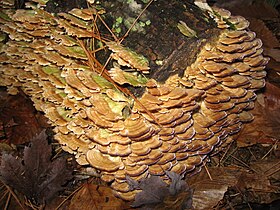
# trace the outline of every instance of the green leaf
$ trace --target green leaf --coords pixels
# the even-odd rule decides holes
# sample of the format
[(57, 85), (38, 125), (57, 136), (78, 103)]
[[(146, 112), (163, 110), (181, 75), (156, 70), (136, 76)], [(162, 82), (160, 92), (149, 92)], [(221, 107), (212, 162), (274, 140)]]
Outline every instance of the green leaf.
[(102, 89), (115, 88), (114, 85), (103, 77), (96, 74), (93, 74), (92, 77), (93, 79), (101, 88)]
[(134, 75), (133, 73), (123, 72), (123, 74), (128, 83), (132, 85), (133, 86), (145, 86), (145, 84), (146, 84), (148, 80), (147, 78), (142, 76), (143, 75), (138, 74), (138, 76)]
[(72, 120), (72, 119), (73, 118), (69, 117), (70, 115), (70, 111), (69, 110), (65, 110), (65, 108), (61, 107), (57, 107), (56, 109), (59, 114), (64, 120), (68, 121), (68, 122)]
[(6, 21), (11, 21), (12, 19), (6, 14), (0, 11), (0, 18)]
[(68, 49), (68, 50), (78, 55), (79, 55), (79, 57), (83, 58), (87, 58), (87, 57), (83, 49), (84, 48), (82, 48), (79, 46), (70, 46), (66, 48)]
[(56, 74), (54, 73), (59, 73), (60, 71), (57, 67), (47, 66), (46, 66), (42, 68), (45, 73), (51, 75)]
[(108, 104), (112, 111), (113, 112), (118, 115), (121, 116), (122, 116), (122, 110), (123, 110), (126, 105), (127, 107), (127, 103), (123, 102), (117, 102), (112, 100), (108, 97), (104, 97), (104, 98)]
[(189, 27), (188, 27), (186, 23), (182, 21), (179, 21), (179, 23), (177, 25), (178, 28), (182, 34), (190, 38), (195, 37), (197, 38), (197, 34), (194, 30)]

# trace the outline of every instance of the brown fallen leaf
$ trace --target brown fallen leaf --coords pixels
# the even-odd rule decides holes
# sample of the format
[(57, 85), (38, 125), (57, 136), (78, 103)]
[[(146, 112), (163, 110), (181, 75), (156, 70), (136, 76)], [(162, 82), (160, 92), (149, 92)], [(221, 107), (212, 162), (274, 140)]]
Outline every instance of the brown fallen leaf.
[(278, 17), (278, 13), (276, 9), (270, 4), (268, 4), (268, 1), (262, 0), (230, 0), (232, 1), (224, 0), (217, 0), (215, 5), (216, 5), (229, 10), (235, 15), (240, 15), (247, 18), (250, 17), (258, 18), (259, 19), (276, 18)]
[[(263, 43), (264, 47), (268, 48), (269, 49), (276, 48), (280, 46), (280, 44), (278, 40), (274, 34), (270, 29), (268, 29), (264, 22), (260, 19), (252, 18), (248, 18), (249, 22), (250, 22), (250, 26), (249, 28), (256, 33), (257, 37), (261, 39)], [(266, 53), (266, 50), (265, 51)]]
[(83, 185), (83, 186), (73, 197), (70, 204), (69, 209), (74, 210), (82, 210), (80, 209), (87, 210), (120, 210), (129, 209), (129, 205), (122, 200), (117, 198), (113, 195), (112, 191), (109, 187), (101, 186), (87, 183)]
[[(272, 58), (271, 58), (269, 62), (268, 61), (267, 69), (269, 69), (268, 74), (269, 77), (272, 70), (272, 72), (277, 72), (279, 75), (280, 69), (280, 62), (278, 62)], [(271, 81), (270, 77), (269, 79), (268, 77), (268, 81)], [(279, 84), (280, 82), (275, 82)], [(280, 75), (277, 76), (280, 77)]]
[(280, 189), (279, 183), (280, 177), (280, 172), (279, 168), (280, 164), (280, 159), (270, 159), (268, 160), (259, 160), (250, 164), (250, 168), (252, 168), (254, 172), (247, 173), (249, 172), (244, 173), (244, 172), (240, 175), (239, 180), (236, 186), (242, 193), (246, 198), (246, 202), (255, 203), (264, 203), (268, 204), (278, 199), (280, 195), (279, 191)]
[(0, 170), (1, 180), (9, 186), (15, 189), (26, 196), (37, 204), (43, 204), (47, 202), (53, 198), (58, 192), (64, 189), (62, 186), (68, 182), (72, 177), (72, 171), (67, 165), (65, 159), (61, 157), (55, 159), (51, 162), (52, 150), (51, 145), (48, 145), (47, 136), (43, 130), (41, 133), (31, 140), (31, 147), (24, 147), (24, 154), (22, 159), (6, 153), (2, 154)]
[(269, 179), (272, 186), (274, 185), (278, 185), (278, 187), (280, 187), (278, 181), (279, 183), (280, 177), (280, 160), (279, 158), (277, 159), (265, 159), (259, 160), (250, 164), (250, 167), (256, 171), (262, 176), (266, 176)]
[[(99, 194), (99, 192), (97, 191), (99, 188), (99, 186), (86, 183), (73, 197), (71, 200), (70, 208), (74, 210), (76, 209), (80, 209), (81, 205), (82, 205), (84, 209), (97, 209), (98, 207), (99, 200), (101, 200), (102, 199), (98, 198)], [(97, 200), (94, 196), (93, 198), (94, 194), (97, 194)], [(100, 189), (102, 191), (103, 189), (103, 185)]]
[[(262, 192), (268, 193), (269, 192), (276, 192), (276, 189), (278, 188), (273, 188), (270, 184), (270, 183), (267, 177), (262, 175), (259, 175), (255, 173), (251, 173), (245, 172), (247, 173), (242, 173), (236, 186), (240, 189), (245, 192), (247, 190), (254, 191), (255, 193)], [(259, 203), (263, 202), (263, 200), (262, 199), (258, 201), (255, 201)], [(269, 202), (271, 202), (270, 200)]]
[(132, 207), (140, 207), (141, 210), (172, 210), (183, 209), (188, 210), (193, 209), (192, 203), (192, 199), (193, 191), (187, 184), (182, 178), (184, 177), (174, 172), (170, 172), (166, 171), (166, 173), (170, 180), (170, 184), (168, 185), (158, 176), (152, 176), (148, 178), (143, 179), (139, 182), (134, 180), (127, 176), (127, 181), (132, 189), (141, 189), (142, 191), (135, 195), (135, 200), (132, 204)]
[(10, 144), (16, 144), (14, 145), (23, 144), (29, 142), (31, 138), (42, 131), (47, 125), (45, 118), (37, 112), (33, 106), (32, 102), (28, 99), (22, 94), (19, 94), (15, 96), (8, 95), (4, 90), (0, 90), (0, 122), (2, 125), (2, 133), (4, 134), (3, 139)]
[(280, 88), (270, 83), (267, 83), (264, 94), (259, 94), (255, 104), (255, 108), (251, 111), (254, 116), (254, 121), (249, 124), (245, 124), (244, 128), (243, 128), (238, 137), (237, 142), (238, 147), (243, 147), (248, 146), (259, 143), (264, 144), (264, 143), (273, 144), (280, 138), (280, 131), (279, 133), (280, 125), (280, 105), (279, 107), (280, 101)]
[(274, 59), (275, 61), (280, 62), (280, 50), (278, 49), (272, 48), (268, 48), (266, 49), (265, 49), (264, 53), (265, 55), (270, 57)]
[[(238, 177), (239, 182), (234, 186), (229, 188), (224, 197), (214, 209), (279, 209), (279, 204), (277, 208), (269, 208), (269, 206), (274, 207), (276, 205), (273, 203), (279, 201), (279, 186), (278, 188), (271, 186), (267, 179), (258, 175), (259, 174), (243, 172), (239, 178)], [(264, 204), (268, 204), (268, 206), (263, 207)], [(259, 207), (263, 206), (262, 208)]]
[(267, 67), (268, 71), (267, 80), (272, 83), (276, 84), (280, 84), (280, 62), (275, 61), (273, 58), (270, 58), (270, 62), (269, 60)]
[(208, 174), (204, 168), (199, 174), (189, 178), (187, 181), (190, 186), (194, 191), (193, 198), (193, 205), (194, 209), (199, 210), (207, 210), (211, 209), (215, 206), (223, 199), (224, 195), (228, 188), (233, 186), (238, 183), (238, 178), (242, 172), (241, 168), (231, 167), (211, 167), (207, 169), (211, 175), (212, 181), (209, 177)]

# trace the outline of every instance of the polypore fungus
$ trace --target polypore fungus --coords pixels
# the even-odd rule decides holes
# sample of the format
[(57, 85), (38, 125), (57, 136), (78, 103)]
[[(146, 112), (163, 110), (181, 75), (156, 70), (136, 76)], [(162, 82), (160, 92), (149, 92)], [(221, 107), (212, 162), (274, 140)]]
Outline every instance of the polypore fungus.
[[(125, 199), (133, 199), (138, 190), (131, 191), (126, 181), (126, 175), (136, 180), (156, 174), (166, 180), (166, 171), (172, 171), (181, 174), (198, 172), (204, 159), (214, 150), (218, 150), (231, 142), (244, 123), (250, 121), (254, 118), (248, 111), (253, 108), (253, 102), (256, 97), (255, 91), (263, 87), (266, 74), (264, 69), (269, 59), (262, 57), (261, 41), (248, 28), (248, 21), (241, 17), (232, 16), (229, 11), (215, 8), (213, 15), (221, 34), (213, 41), (205, 44), (201, 49), (192, 65), (188, 66), (181, 76), (175, 74), (162, 83), (142, 75), (150, 72), (149, 62), (145, 57), (116, 42), (107, 42), (103, 43), (112, 51), (112, 57), (117, 60), (120, 66), (117, 65), (107, 72), (107, 76), (112, 76), (110, 81), (94, 70), (95, 66), (88, 65), (89, 57), (80, 44), (79, 39), (92, 39), (96, 10), (90, 9), (74, 9), (67, 13), (60, 13), (57, 17), (49, 14), (33, 2), (26, 3), (26, 10), (15, 10), (11, 8), (9, 0), (1, 0), (0, 30), (9, 35), (7, 42), (0, 45), (0, 84), (8, 87), (9, 93), (16, 94), (17, 88), (21, 88), (33, 101), (36, 108), (44, 112), (55, 132), (55, 138), (65, 151), (74, 154), (79, 164), (92, 166), (100, 171), (101, 178), (105, 181), (112, 182), (112, 188), (116, 190), (119, 196)], [(145, 88), (144, 93), (137, 101), (119, 90), (116, 84), (122, 85), (141, 86)]]

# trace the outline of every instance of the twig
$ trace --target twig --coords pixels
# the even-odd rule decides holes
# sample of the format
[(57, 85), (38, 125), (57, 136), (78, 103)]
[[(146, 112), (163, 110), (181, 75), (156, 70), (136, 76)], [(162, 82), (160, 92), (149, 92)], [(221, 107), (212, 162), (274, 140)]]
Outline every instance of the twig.
[(5, 190), (5, 192), (3, 192), (3, 194), (1, 198), (0, 197), (0, 202), (4, 199), (7, 194), (8, 192), (9, 194), (8, 190)]
[(150, 1), (141, 12), (134, 21), (130, 27), (125, 34), (121, 39), (119, 43), (120, 43), (124, 40), (126, 36), (128, 36), (129, 33), (132, 29), (136, 23), (142, 15), (144, 12), (151, 4), (154, 0), (150, 0)]
[(7, 210), (8, 208), (8, 206), (10, 202), (11, 196), (11, 192), (9, 192), (8, 195), (8, 197), (5, 204), (4, 210)]
[(209, 177), (212, 182), (213, 180), (213, 179), (204, 161), (203, 164), (203, 165), (205, 169), (207, 174)]
[(106, 46), (102, 46), (104, 47), (101, 47), (92, 51), (90, 51), (94, 56), (95, 54), (95, 53), (99, 51), (104, 50)]
[(228, 204), (231, 210), (235, 210), (232, 204), (227, 200), (227, 204)]
[(273, 171), (267, 175), (268, 177), (271, 176), (277, 172), (280, 171), (280, 168), (277, 169)]
[(250, 210), (252, 210), (252, 208), (249, 202), (247, 201), (245, 196), (239, 188), (240, 187), (235, 186), (236, 189), (243, 198), (248, 206)]
[(44, 205), (37, 206), (32, 203), (29, 199), (25, 198), (25, 205), (29, 206), (32, 210), (40, 210), (44, 208), (46, 206)]
[(247, 164), (241, 160), (232, 155), (230, 156), (242, 164), (246, 167), (258, 174), (259, 174), (259, 172), (252, 168)]
[(57, 210), (61, 207), (62, 207), (63, 204), (71, 197), (80, 190), (83, 186), (82, 184), (80, 187), (79, 187), (75, 190), (69, 195), (57, 206), (55, 210)]
[(248, 148), (249, 151), (255, 160), (257, 160), (256, 156), (254, 155), (250, 148)]
[(51, 159), (51, 161), (55, 160), (58, 156), (59, 155), (63, 152), (62, 148), (60, 147), (56, 153)]
[(229, 145), (228, 147), (222, 156), (219, 162), (219, 164), (223, 162), (223, 160), (231, 147), (233, 143), (233, 140)]
[[(93, 34), (96, 30), (97, 36), (99, 39), (100, 40), (102, 40), (102, 38), (100, 34), (99, 30), (96, 23), (97, 22), (97, 18), (98, 18), (96, 15), (93, 21), (94, 27)], [(94, 45), (94, 38), (92, 42), (93, 42), (92, 45), (93, 43), (93, 47)]]
[(115, 41), (116, 41), (117, 43), (118, 39), (109, 27), (106, 23), (98, 13), (96, 13), (96, 14), (103, 24), (111, 34)]
[[(95, 39), (93, 38), (97, 38), (94, 36), (96, 30), (97, 37), (98, 40), (102, 41), (102, 39), (96, 23), (98, 18), (98, 16), (96, 15), (94, 16), (92, 13), (92, 21), (93, 25), (92, 32), (93, 33), (92, 36), (93, 37), (92, 42), (92, 49), (94, 49), (94, 47)], [(88, 3), (90, 2), (87, 2), (87, 6), (90, 7), (92, 6)], [(97, 14), (99, 13), (97, 12), (99, 11), (95, 10), (96, 14)], [(94, 50), (93, 54), (95, 55), (96, 50), (95, 52)]]
[(266, 173), (272, 169), (273, 168), (277, 166), (280, 162), (279, 160), (278, 162), (271, 167), (267, 170), (265, 171), (266, 176), (268, 177), (272, 175), (280, 170), (280, 167), (273, 171), (268, 174), (266, 174)]
[(112, 52), (111, 54), (107, 60), (106, 61), (101, 70), (100, 74), (99, 74), (101, 77), (104, 72), (106, 68), (106, 67), (109, 63), (112, 57)]
[(3, 182), (2, 182), (9, 192), (9, 197), (11, 193), (12, 197), (13, 196), (21, 208), (25, 210), (24, 206), (23, 206), (17, 196), (10, 187)]
[(226, 158), (225, 156), (224, 162), (235, 153), (238, 149), (237, 146)]
[(275, 143), (274, 143), (270, 149), (261, 159), (262, 160), (273, 150), (274, 146), (278, 143), (279, 139), (277, 139)]

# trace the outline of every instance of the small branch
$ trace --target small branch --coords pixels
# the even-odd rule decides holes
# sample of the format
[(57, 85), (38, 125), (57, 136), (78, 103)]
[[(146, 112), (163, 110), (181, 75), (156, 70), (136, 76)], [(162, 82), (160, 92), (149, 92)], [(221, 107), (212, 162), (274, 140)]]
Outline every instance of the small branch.
[[(231, 147), (233, 143), (233, 140), (228, 147), (223, 155), (220, 160), (220, 163), (224, 162), (223, 161), (223, 160), (229, 151), (229, 150)], [(236, 151), (235, 149), (234, 153)], [(230, 156), (229, 154), (228, 158)], [(226, 157), (225, 161), (227, 159)], [(233, 153), (232, 152), (232, 154), (233, 154)]]
[(9, 199), (11, 194), (15, 199), (19, 205), (23, 210), (25, 210), (24, 206), (23, 206), (17, 196), (10, 187), (3, 182), (2, 182), (9, 192)]
[(272, 145), (272, 147), (270, 149), (261, 159), (262, 160), (271, 152), (277, 143), (278, 143), (279, 139)]
[(280, 161), (279, 161), (267, 170), (265, 172), (266, 176), (268, 177), (274, 174), (280, 170), (280, 166), (279, 168), (276, 168), (276, 170), (274, 170), (268, 174), (267, 173), (272, 169), (278, 165), (279, 165)]
[(62, 207), (67, 200), (69, 200), (69, 198), (70, 198), (80, 190), (83, 186), (82, 184), (80, 187), (79, 187), (75, 190), (69, 195), (57, 206), (55, 210), (57, 210)]
[(5, 204), (4, 210), (7, 210), (8, 208), (8, 206), (10, 202), (11, 197), (11, 193), (9, 191), (8, 196), (8, 197)]
[(144, 12), (151, 4), (154, 0), (150, 0), (150, 1), (141, 12), (134, 21), (130, 27), (122, 38), (119, 43), (120, 43), (124, 40), (126, 36), (128, 36), (129, 33), (137, 22)]
[(207, 174), (211, 181), (213, 181), (213, 179), (204, 161), (203, 164), (203, 165), (205, 169)]
[(230, 155), (231, 157), (246, 167), (253, 171), (257, 174), (259, 174), (259, 172), (252, 168), (247, 164), (241, 160), (232, 155)]

